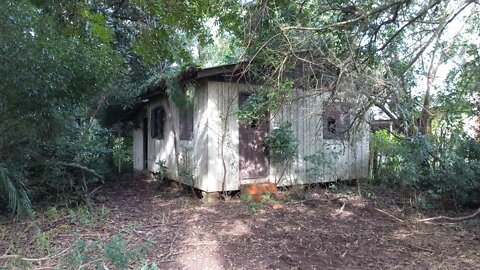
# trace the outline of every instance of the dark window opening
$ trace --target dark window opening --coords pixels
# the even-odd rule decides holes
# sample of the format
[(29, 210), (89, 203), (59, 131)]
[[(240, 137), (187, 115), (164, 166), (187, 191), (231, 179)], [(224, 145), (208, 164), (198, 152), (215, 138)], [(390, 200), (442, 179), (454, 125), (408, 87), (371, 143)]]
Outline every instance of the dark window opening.
[(336, 122), (334, 118), (332, 117), (327, 117), (327, 131), (334, 134), (336, 133), (336, 124), (335, 124)]
[(345, 102), (340, 102), (342, 103), (326, 104), (324, 102), (323, 123), (323, 139), (347, 139), (347, 132), (350, 126), (350, 113), (349, 115), (350, 108), (350, 104)]
[(151, 111), (151, 137), (159, 140), (164, 139), (164, 128), (166, 116), (165, 109), (164, 111), (163, 107), (160, 106), (155, 108)]
[(189, 140), (189, 141), (193, 139), (193, 127), (194, 123), (193, 114), (193, 108), (189, 107), (185, 113), (183, 114), (185, 115), (180, 115), (179, 123), (180, 133), (179, 138), (180, 136), (180, 140)]
[(256, 129), (254, 128), (258, 128), (259, 125), (258, 124), (259, 120), (258, 122), (258, 119), (253, 119), (250, 123), (250, 127)]

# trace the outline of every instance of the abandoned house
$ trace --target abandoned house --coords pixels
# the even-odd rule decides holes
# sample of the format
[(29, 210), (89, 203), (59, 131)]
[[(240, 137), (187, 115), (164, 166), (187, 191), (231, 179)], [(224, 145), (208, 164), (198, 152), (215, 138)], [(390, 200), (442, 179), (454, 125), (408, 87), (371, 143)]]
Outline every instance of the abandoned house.
[[(235, 64), (196, 70), (184, 75), (180, 80), (187, 78), (194, 84), (193, 107), (182, 114), (176, 104), (168, 101), (167, 84), (160, 82), (140, 96), (140, 100), (124, 119), (135, 122), (133, 134), (133, 166), (136, 171), (157, 172), (161, 163), (165, 165), (167, 177), (195, 187), (205, 192), (213, 192), (239, 190), (242, 184), (269, 182), (284, 185), (304, 184), (364, 178), (368, 177), (369, 128), (367, 124), (349, 125), (353, 120), (348, 111), (348, 102), (341, 101), (327, 108), (325, 100), (328, 95), (305, 95), (305, 89), (294, 89), (292, 101), (285, 105), (275, 112), (271, 112), (261, 125), (248, 124), (238, 120), (235, 113), (259, 85), (240, 79), (241, 67)], [(264, 139), (271, 131), (285, 123), (289, 123), (297, 142), (297, 153), (295, 159), (287, 165), (272, 163)], [(343, 134), (349, 127), (353, 127), (351, 132)]]

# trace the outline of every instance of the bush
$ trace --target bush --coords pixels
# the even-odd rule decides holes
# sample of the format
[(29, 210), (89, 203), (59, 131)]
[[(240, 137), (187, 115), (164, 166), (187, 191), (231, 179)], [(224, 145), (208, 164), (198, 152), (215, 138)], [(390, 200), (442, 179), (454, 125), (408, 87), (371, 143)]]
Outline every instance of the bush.
[(291, 124), (288, 123), (275, 128), (274, 128), (266, 138), (265, 137), (265, 142), (268, 148), (273, 163), (277, 163), (288, 162), (293, 161), (297, 154), (298, 141), (295, 137), (291, 128)]
[(415, 197), (416, 194), (424, 194), (425, 199), (431, 202), (440, 202), (450, 206), (464, 206), (479, 203), (480, 193), (480, 145), (479, 141), (457, 134), (453, 134), (447, 138), (430, 135), (423, 135), (408, 139), (397, 136), (391, 138), (385, 131), (375, 132), (371, 139), (372, 153), (378, 153), (378, 172), (377, 179), (380, 183), (398, 186), (405, 196)]
[(119, 174), (133, 168), (132, 145), (133, 138), (117, 137), (113, 139), (112, 147), (113, 155), (113, 160), (114, 164), (117, 168), (117, 171)]

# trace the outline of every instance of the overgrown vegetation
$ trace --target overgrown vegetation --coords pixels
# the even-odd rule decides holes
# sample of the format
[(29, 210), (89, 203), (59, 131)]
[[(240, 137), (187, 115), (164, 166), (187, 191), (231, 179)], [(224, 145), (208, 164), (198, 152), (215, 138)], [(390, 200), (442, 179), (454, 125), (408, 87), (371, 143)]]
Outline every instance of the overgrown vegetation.
[(265, 141), (269, 154), (272, 163), (281, 165), (283, 169), (280, 176), (278, 178), (277, 183), (281, 181), (284, 173), (287, 167), (290, 166), (293, 161), (297, 155), (298, 142), (293, 133), (290, 122), (289, 123), (276, 127), (265, 137)]
[[(329, 96), (329, 100), (347, 97), (360, 101), (351, 112), (353, 121), (367, 121), (366, 112), (375, 106), (392, 121), (396, 137), (392, 139), (373, 138), (374, 147), (385, 156), (378, 165), (378, 181), (397, 184), (406, 194), (454, 205), (468, 205), (478, 198), (478, 137), (463, 134), (464, 120), (479, 115), (478, 93), (479, 69), (479, 14), (477, 1), (435, 1), (427, 3), (411, 1), (366, 1), (355, 3), (346, 0), (332, 1), (326, 4), (313, 1), (206, 1), (185, 2), (131, 1), (60, 1), (8, 0), (0, 2), (0, 41), (0, 92), (0, 209), (16, 213), (27, 213), (40, 205), (88, 203), (91, 196), (91, 187), (106, 179), (111, 172), (121, 172), (131, 165), (129, 127), (112, 125), (112, 114), (118, 114), (136, 102), (139, 94), (153, 87), (165, 86), (172, 101), (184, 112), (193, 106), (195, 72), (202, 64), (246, 61), (244, 72), (261, 84), (237, 113), (237, 117), (252, 124), (258, 123), (268, 113), (272, 115), (292, 100), (293, 93), (308, 93), (304, 98)], [(295, 147), (287, 128), (273, 131), (268, 139), (273, 161), (287, 163)], [(191, 181), (192, 172), (180, 169), (179, 173), (186, 182)], [(319, 154), (306, 158), (321, 165), (323, 157)], [(444, 78), (437, 74), (442, 68), (450, 69)], [(310, 177), (321, 177), (322, 171), (310, 172)], [(105, 109), (110, 105), (119, 110), (114, 113)]]
[(159, 187), (163, 184), (166, 179), (167, 175), (167, 170), (166, 161), (164, 160), (159, 160), (157, 163), (158, 169), (155, 173), (155, 181), (157, 182), (157, 186)]
[(281, 106), (286, 104), (291, 98), (293, 90), (293, 84), (291, 80), (287, 80), (279, 86), (274, 88), (261, 88), (256, 92), (251, 94), (245, 102), (236, 112), (236, 117), (240, 120), (245, 121), (250, 124), (261, 124), (261, 122), (265, 117), (269, 113), (275, 114)]
[(2, 94), (0, 100), (0, 166), (1, 170), (0, 179), (0, 208), (8, 207), (12, 211), (17, 213), (30, 211), (30, 200), (62, 200), (74, 194), (85, 196), (88, 184), (101, 180), (107, 167), (102, 159), (108, 151), (108, 131), (100, 125), (94, 118), (98, 100), (110, 90), (119, 71), (120, 57), (96, 36), (97, 32), (86, 32), (92, 35), (88, 38), (78, 38), (66, 35), (51, 16), (41, 12), (29, 1), (3, 1), (0, 5), (0, 19), (2, 45), (0, 51), (3, 64), (0, 69), (1, 82), (0, 87)]
[(401, 137), (391, 136), (385, 131), (377, 131), (372, 138), (373, 153), (378, 153), (378, 160), (377, 167), (373, 169), (375, 180), (383, 184), (398, 187), (405, 196), (414, 199), (419, 207), (426, 207), (441, 203), (448, 207), (471, 206), (480, 205), (480, 142), (470, 138), (463, 138), (458, 134), (450, 134), (446, 137), (424, 136), (408, 139)]
[[(349, 112), (352, 128), (360, 121), (371, 123), (370, 112), (374, 107), (376, 116), (391, 121), (394, 139), (380, 141), (377, 137), (372, 139), (372, 150), (382, 152), (384, 158), (377, 163), (377, 180), (394, 188), (399, 187), (404, 193), (406, 199), (413, 198), (431, 206), (447, 205), (452, 206), (478, 205), (478, 157), (475, 153), (479, 143), (478, 131), (465, 134), (467, 120), (478, 121), (480, 109), (478, 99), (479, 43), (472, 38), (478, 36), (479, 15), (478, 2), (438, 1), (427, 2), (395, 1), (386, 3), (381, 1), (366, 1), (353, 3), (348, 1), (334, 1), (323, 5), (313, 1), (292, 2), (288, 1), (274, 1), (255, 6), (258, 17), (254, 15), (247, 28), (248, 37), (252, 39), (246, 49), (251, 64), (256, 63), (248, 70), (256, 74), (260, 69), (263, 86), (273, 92), (286, 82), (291, 80), (299, 96), (294, 98), (309, 100), (320, 97), (327, 103), (339, 99), (357, 101)], [(319, 168), (306, 172), (310, 178), (322, 179), (322, 168), (336, 169), (334, 165), (325, 163), (325, 152), (303, 158)], [(274, 108), (267, 98), (255, 98), (261, 106), (250, 106), (253, 117), (245, 113), (245, 118), (254, 118), (268, 109)], [(320, 136), (312, 136), (311, 140), (323, 140)], [(440, 75), (443, 70), (449, 70), (448, 76)], [(322, 112), (313, 112), (317, 116)]]
[(291, 162), (296, 157), (297, 153), (297, 148), (298, 144), (297, 140), (294, 136), (291, 128), (291, 124), (287, 123), (278, 127), (275, 127), (265, 139), (270, 155), (272, 162), (276, 163)]

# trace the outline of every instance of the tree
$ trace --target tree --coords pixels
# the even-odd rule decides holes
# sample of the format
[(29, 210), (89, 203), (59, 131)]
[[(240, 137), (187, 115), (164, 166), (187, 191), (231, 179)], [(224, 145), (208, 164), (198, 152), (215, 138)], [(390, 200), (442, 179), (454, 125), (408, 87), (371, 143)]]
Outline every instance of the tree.
[[(418, 191), (431, 197), (458, 205), (470, 202), (480, 193), (478, 142), (467, 136), (463, 131), (465, 117), (478, 115), (478, 44), (475, 40), (478, 36), (479, 14), (477, 1), (415, 1), (407, 0), (387, 1), (308, 1), (258, 1), (248, 7), (250, 17), (245, 39), (249, 71), (260, 77), (270, 87), (266, 87), (280, 103), (290, 102), (288, 95), (279, 92), (283, 84), (293, 79), (293, 87), (309, 90), (304, 99), (316, 95), (328, 96), (330, 101), (351, 96), (360, 101), (350, 111), (355, 121), (369, 121), (367, 111), (376, 106), (393, 121), (395, 127), (393, 149), (383, 175), (413, 194)], [(449, 75), (444, 82), (439, 70), (450, 67)]]
[(103, 178), (108, 168), (105, 159), (111, 152), (109, 141), (110, 131), (101, 125), (99, 119), (107, 106), (112, 104), (127, 105), (134, 102), (144, 82), (150, 75), (157, 74), (168, 67), (194, 61), (191, 51), (192, 44), (207, 44), (210, 40), (206, 20), (213, 17), (219, 25), (237, 25), (234, 14), (239, 6), (238, 2), (182, 1), (177, 2), (142, 0), (138, 1), (108, 0), (94, 1), (26, 0), (14, 1), (8, 0), (0, 3), (0, 41), (0, 78), (0, 168), (0, 208), (8, 208), (17, 213), (31, 209), (30, 199), (60, 199), (71, 198), (70, 194), (75, 194), (85, 199), (89, 183)]
[[(1, 96), (0, 102), (0, 187), (2, 206), (8, 206), (13, 212), (27, 211), (31, 208), (28, 191), (35, 186), (38, 196), (42, 190), (46, 192), (41, 196), (49, 196), (49, 192), (67, 192), (84, 190), (87, 179), (98, 179), (101, 175), (88, 167), (96, 163), (94, 159), (102, 155), (102, 140), (96, 140), (103, 131), (90, 117), (97, 100), (115, 84), (113, 80), (122, 68), (120, 58), (107, 44), (102, 42), (93, 33), (91, 29), (81, 34), (69, 34), (66, 28), (58, 28), (52, 17), (28, 1), (3, 1), (0, 5), (1, 46), (0, 87)], [(90, 33), (90, 37), (81, 36)]]
[[(473, 17), (478, 16), (477, 3), (473, 1), (432, 1), (428, 2), (400, 0), (387, 2), (379, 1), (364, 1), (357, 3), (349, 1), (261, 1), (254, 5), (246, 37), (250, 63), (259, 62), (263, 69), (267, 66), (267, 74), (262, 74), (274, 87), (282, 84), (292, 66), (302, 64), (312, 71), (309, 75), (310, 85), (316, 85), (316, 91), (320, 94), (328, 92), (334, 95), (341, 84), (355, 84), (355, 94), (362, 96), (369, 101), (356, 110), (362, 115), (371, 105), (376, 105), (395, 122), (396, 127), (406, 135), (412, 135), (412, 130), (419, 130), (425, 133), (428, 120), (416, 121), (427, 117), (430, 103), (430, 86), (424, 89), (423, 102), (417, 103), (417, 97), (411, 91), (416, 87), (423, 69), (422, 65), (430, 59), (432, 64), (429, 72), (424, 72), (425, 76), (435, 77), (436, 68), (451, 58), (451, 48), (457, 46), (458, 40), (454, 39), (449, 43), (444, 41), (446, 35), (453, 35), (450, 26), (466, 20), (471, 26), (476, 23)], [(332, 71), (335, 83), (325, 83), (327, 71)], [(459, 31), (454, 35), (459, 36), (465, 31)], [(410, 109), (404, 110), (408, 105)]]

